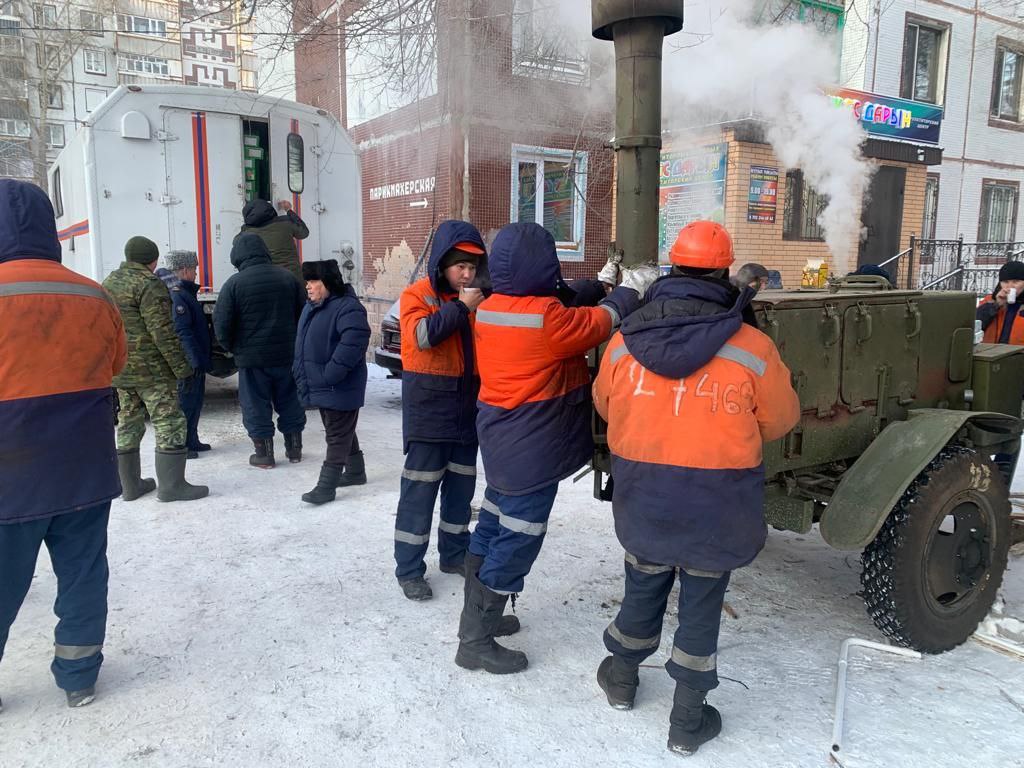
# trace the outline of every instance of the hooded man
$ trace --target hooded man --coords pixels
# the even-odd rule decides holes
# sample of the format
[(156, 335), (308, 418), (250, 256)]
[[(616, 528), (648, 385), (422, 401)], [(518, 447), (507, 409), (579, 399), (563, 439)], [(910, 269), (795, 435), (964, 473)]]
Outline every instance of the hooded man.
[(278, 202), (278, 208), (283, 212), (280, 216), (271, 203), (260, 199), (255, 199), (245, 204), (243, 211), (244, 224), (241, 228), (240, 234), (250, 232), (259, 236), (266, 245), (272, 263), (287, 270), (299, 280), (302, 280), (301, 265), (294, 240), (303, 240), (309, 236), (309, 229), (300, 217), (293, 211), (290, 203), (283, 200)]
[(52, 673), (72, 708), (91, 703), (101, 663), (107, 610), (107, 528), (111, 500), (120, 494), (114, 434), (112, 378), (124, 368), (127, 347), (121, 316), (108, 294), (98, 284), (63, 267), (53, 210), (44, 192), (33, 184), (0, 178), (0, 457), (0, 629), (0, 659), (11, 627), (32, 582), (40, 546), (45, 542), (57, 579), (56, 626)]
[(567, 284), (573, 294), (572, 299), (563, 302), (575, 307), (596, 306), (617, 286), (622, 254), (618, 252), (611, 256), (599, 272), (596, 279), (592, 280), (584, 278), (571, 281)]
[(265, 242), (257, 234), (243, 233), (236, 237), (230, 255), (231, 262), (238, 271), (226, 281), (218, 297), (213, 318), (215, 333), (223, 348), (232, 353), (238, 369), (239, 393), (244, 427), (253, 441), (255, 453), (250, 456), (250, 465), (262, 468), (275, 467), (273, 412), (278, 414), (277, 426), (284, 436), (287, 457), (292, 464), (301, 461), (302, 431), (306, 422), (305, 412), (300, 404), (292, 371), (297, 322), (307, 299), (303, 285), (286, 270), (273, 264)]
[[(126, 331), (129, 351), (126, 366), (112, 381), (118, 390), (119, 404), (117, 438), (118, 460), (124, 501), (132, 501), (156, 488), (159, 501), (195, 500), (207, 496), (208, 487), (188, 484), (185, 479), (187, 424), (178, 401), (177, 382), (195, 376), (173, 326), (171, 301), (167, 287), (154, 273), (160, 255), (156, 243), (144, 237), (136, 236), (128, 240), (124, 249), (125, 261), (102, 282), (118, 306)], [(140, 445), (144, 434), (147, 413), (156, 434), (155, 464), (157, 481), (141, 478)]]
[(400, 299), (401, 317), (404, 465), (395, 531), (396, 576), (406, 598), (419, 601), (433, 597), (426, 579), (424, 558), (429, 542), (435, 502), (440, 489), (441, 499), (438, 545), (441, 572), (463, 574), (469, 537), (470, 505), (476, 487), (477, 440), (475, 424), (479, 383), (473, 339), (474, 312), (483, 299), (482, 290), (471, 287), (486, 270), (487, 259), (481, 234), (471, 223), (449, 220), (439, 224), (432, 241), (426, 276), (406, 288)]
[(990, 296), (986, 297), (977, 308), (976, 318), (981, 321), (984, 332), (984, 341), (990, 343), (1004, 343), (1024, 346), (1024, 321), (1018, 317), (1024, 304), (1024, 262), (1009, 261), (999, 269), (999, 281)]
[(716, 659), (721, 610), (731, 571), (750, 563), (765, 544), (766, 528), (763, 516), (763, 443), (781, 438), (798, 423), (801, 409), (788, 372), (770, 338), (744, 321), (744, 310), (754, 294), (747, 285), (738, 290), (727, 279), (734, 252), (728, 232), (715, 222), (695, 221), (682, 229), (670, 252), (672, 274), (658, 280), (647, 292), (645, 306), (626, 319), (605, 350), (594, 389), (595, 409), (607, 422), (614, 480), (613, 510), (617, 537), (625, 550), (625, 593), (618, 615), (603, 634), (606, 648), (612, 653), (599, 666), (598, 681), (613, 708), (631, 709), (639, 682), (638, 666), (659, 648), (666, 603), (679, 571), (679, 623), (667, 669), (676, 685), (667, 747), (678, 754), (690, 754), (721, 731), (720, 713), (705, 703), (706, 693), (717, 686)]
[(553, 236), (538, 223), (518, 223), (505, 226), (495, 239), (489, 263), (493, 294), (481, 304), (476, 317), (475, 334), (481, 380), (477, 428), (487, 481), (485, 497), (470, 544), (456, 664), (468, 669), (483, 669), (492, 674), (514, 673), (526, 668), (528, 661), (524, 653), (508, 649), (494, 642), (508, 597), (522, 591), (524, 580), (539, 553), (559, 482), (575, 472), (592, 458), (590, 375), (584, 353), (607, 339), (623, 317), (639, 305), (639, 297), (658, 274), (654, 266), (624, 270), (622, 283), (596, 307), (566, 307), (558, 297), (565, 290)]

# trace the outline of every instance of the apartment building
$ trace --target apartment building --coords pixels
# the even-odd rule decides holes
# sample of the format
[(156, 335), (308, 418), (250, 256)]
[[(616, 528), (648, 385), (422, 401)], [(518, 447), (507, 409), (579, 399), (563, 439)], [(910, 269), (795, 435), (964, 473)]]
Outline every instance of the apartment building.
[(69, 2), (28, 2), (24, 0), (0, 0), (0, 176), (22, 177), (44, 183), (46, 165), (66, 143), (76, 128), (118, 84), (179, 83), (255, 91), (257, 65), (252, 36), (240, 21), (238, 7), (211, 0), (73, 0)]

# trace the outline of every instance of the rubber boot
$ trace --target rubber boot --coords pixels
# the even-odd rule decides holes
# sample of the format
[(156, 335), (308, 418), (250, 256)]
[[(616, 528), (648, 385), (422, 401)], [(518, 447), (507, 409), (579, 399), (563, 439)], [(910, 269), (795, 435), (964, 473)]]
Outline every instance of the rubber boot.
[(605, 693), (611, 708), (622, 710), (629, 710), (633, 708), (636, 694), (639, 683), (638, 670), (638, 665), (631, 664), (618, 655), (612, 655), (605, 658), (598, 667), (597, 678), (598, 684)]
[(286, 456), (291, 463), (300, 463), (302, 456), (302, 438), (301, 433), (284, 434)]
[(342, 475), (339, 480), (337, 486), (341, 487), (366, 484), (367, 480), (365, 472), (365, 465), (363, 451), (358, 451), (349, 456)]
[(90, 687), (76, 691), (66, 691), (67, 704), (69, 708), (77, 708), (86, 706), (93, 702), (95, 698), (95, 686)]
[(117, 451), (118, 468), (122, 490), (122, 497), (124, 501), (133, 501), (156, 489), (156, 483), (153, 478), (141, 478), (140, 457), (140, 450), (136, 448), (131, 450)]
[(186, 459), (186, 449), (180, 449), (156, 450), (156, 471), (158, 484), (157, 488), (158, 500), (162, 502), (196, 500), (207, 496), (209, 491), (207, 486), (191, 485), (184, 478)]
[(475, 573), (467, 576), (467, 590), (458, 633), (460, 641), (455, 661), (458, 666), (471, 670), (482, 669), (492, 674), (510, 674), (527, 669), (528, 659), (523, 652), (505, 648), (494, 641), (494, 637), (509, 596), (493, 592), (480, 582)]
[(697, 691), (677, 682), (674, 695), (673, 706), (670, 716), (670, 728), (667, 748), (676, 754), (687, 756), (696, 752), (701, 745), (716, 737), (721, 731), (722, 724), (720, 714), (717, 709), (705, 703), (706, 691)]
[[(494, 637), (503, 637), (513, 635), (520, 631), (521, 627), (520, 620), (514, 615), (503, 615), (494, 633)], [(458, 572), (465, 578), (468, 573), (477, 576), (484, 559), (467, 551), (461, 569), (446, 572)], [(468, 593), (469, 583), (468, 578), (465, 585), (464, 593)]]
[(318, 505), (335, 500), (337, 483), (342, 471), (342, 467), (323, 463), (317, 484), (310, 492), (303, 494), (301, 498), (305, 502)]
[(273, 438), (252, 438), (255, 451), (249, 458), (249, 463), (254, 466), (262, 468), (271, 468), (275, 466), (274, 449), (274, 443)]

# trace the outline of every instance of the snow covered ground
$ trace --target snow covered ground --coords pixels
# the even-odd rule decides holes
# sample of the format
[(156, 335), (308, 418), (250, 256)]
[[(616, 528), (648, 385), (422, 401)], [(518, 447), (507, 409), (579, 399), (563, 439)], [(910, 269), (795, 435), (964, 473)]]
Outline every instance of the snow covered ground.
[[(427, 562), (435, 600), (417, 605), (404, 599), (393, 578), (392, 540), (401, 458), (400, 385), (374, 367), (360, 427), (370, 482), (319, 508), (298, 498), (314, 485), (325, 447), (319, 417), (311, 411), (303, 463), (264, 471), (247, 466), (249, 447), (231, 387), (213, 386), (200, 431), (215, 450), (189, 464), (188, 479), (211, 485), (211, 496), (196, 503), (159, 504), (153, 495), (133, 503), (114, 502), (110, 530), (110, 615), (97, 701), (86, 709), (68, 710), (50, 675), (55, 582), (45, 553), (0, 665), (0, 766), (546, 766), (682, 766), (665, 748), (673, 684), (662, 668), (676, 622), (671, 608), (661, 650), (642, 671), (637, 707), (632, 713), (610, 710), (593, 677), (605, 652), (600, 638), (621, 597), (622, 553), (613, 534), (610, 507), (592, 500), (590, 479), (563, 483), (542, 553), (517, 606), (524, 630), (508, 643), (530, 655), (528, 671), (504, 678), (463, 671), (453, 664), (463, 581), (438, 572), (436, 550)], [(773, 533), (755, 564), (734, 574), (727, 600), (736, 616), (724, 618), (719, 661), (722, 684), (709, 698), (723, 712), (723, 734), (684, 764), (697, 768), (830, 766), (833, 688), (839, 644), (851, 635), (881, 641), (858, 598), (858, 557), (828, 549), (814, 531), (807, 536)], [(900, 768), (1024, 766), (1024, 663), (971, 641), (951, 653), (914, 662), (862, 649), (852, 653), (842, 766)], [(1024, 619), (1024, 558), (1011, 558), (1004, 589), (1007, 614)], [(152, 472), (152, 433), (144, 447), (143, 471)]]

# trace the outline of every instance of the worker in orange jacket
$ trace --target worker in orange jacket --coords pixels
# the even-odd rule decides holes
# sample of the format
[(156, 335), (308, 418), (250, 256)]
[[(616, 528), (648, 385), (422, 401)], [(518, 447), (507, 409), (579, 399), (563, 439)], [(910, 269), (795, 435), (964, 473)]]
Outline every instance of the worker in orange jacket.
[(1024, 346), (1024, 320), (1019, 317), (1021, 309), (1024, 308), (1024, 263), (1012, 261), (1001, 266), (999, 273), (999, 281), (992, 294), (984, 299), (979, 305), (976, 312), (977, 319), (981, 321), (984, 332), (984, 341), (991, 343), (1005, 343)]
[(786, 435), (799, 421), (800, 406), (788, 372), (770, 338), (742, 320), (754, 291), (728, 283), (728, 268), (733, 262), (733, 247), (727, 231), (715, 222), (697, 221), (682, 229), (670, 252), (673, 272), (650, 287), (644, 306), (625, 320), (606, 348), (594, 388), (595, 407), (607, 422), (614, 484), (613, 508), (616, 534), (625, 551), (625, 593), (619, 613), (603, 634), (610, 654), (599, 666), (598, 681), (613, 708), (631, 709), (639, 682), (638, 666), (660, 647), (663, 618), (677, 572), (680, 581), (679, 622), (666, 670), (677, 681), (667, 746), (676, 753), (689, 754), (721, 731), (720, 713), (705, 703), (706, 693), (717, 686), (716, 658), (720, 616), (731, 571), (750, 563), (765, 544), (766, 530), (762, 509), (764, 476), (762, 445)]
[(568, 307), (557, 296), (571, 296), (562, 279), (553, 235), (536, 223), (509, 224), (496, 235), (489, 260), (493, 293), (477, 309), (475, 333), (481, 380), (477, 429), (487, 482), (485, 498), (470, 542), (464, 604), (460, 623), (457, 665), (498, 674), (518, 672), (527, 667), (526, 655), (495, 643), (509, 596), (520, 592), (541, 547), (559, 482), (574, 473), (592, 457), (590, 378), (584, 353), (607, 339), (623, 317), (639, 305), (639, 296), (658, 275), (655, 267), (624, 270), (622, 283), (595, 307)]

